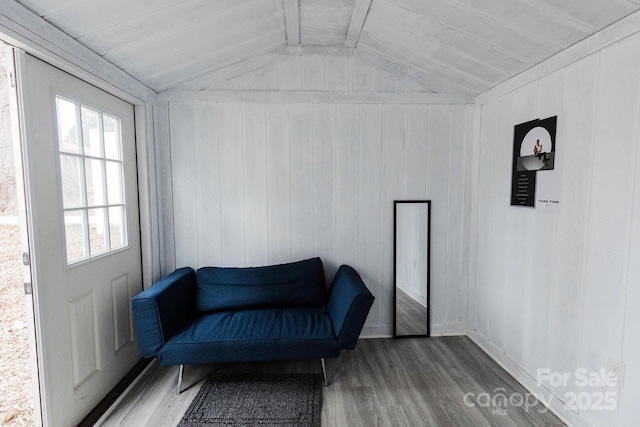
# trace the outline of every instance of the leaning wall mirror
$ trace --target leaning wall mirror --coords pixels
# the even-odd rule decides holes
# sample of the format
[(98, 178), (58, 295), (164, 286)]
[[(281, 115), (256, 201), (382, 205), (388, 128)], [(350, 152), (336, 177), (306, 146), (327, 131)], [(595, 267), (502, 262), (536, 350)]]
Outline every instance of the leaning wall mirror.
[(430, 332), (429, 320), (430, 314), (429, 304), (430, 274), (430, 226), (431, 200), (408, 200), (406, 201), (394, 201), (394, 282), (395, 286), (394, 301), (394, 337), (408, 337), (429, 336)]

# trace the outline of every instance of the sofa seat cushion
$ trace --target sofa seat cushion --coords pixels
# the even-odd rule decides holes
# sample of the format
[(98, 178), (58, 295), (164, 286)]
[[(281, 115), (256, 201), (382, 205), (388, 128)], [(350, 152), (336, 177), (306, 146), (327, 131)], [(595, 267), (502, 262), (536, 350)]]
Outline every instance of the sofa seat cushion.
[(340, 350), (328, 312), (324, 306), (316, 307), (297, 307), (232, 310), (203, 314), (192, 319), (185, 325), (183, 329), (164, 345), (158, 356), (162, 365), (211, 363), (241, 361), (299, 359), (330, 357), (337, 357)]

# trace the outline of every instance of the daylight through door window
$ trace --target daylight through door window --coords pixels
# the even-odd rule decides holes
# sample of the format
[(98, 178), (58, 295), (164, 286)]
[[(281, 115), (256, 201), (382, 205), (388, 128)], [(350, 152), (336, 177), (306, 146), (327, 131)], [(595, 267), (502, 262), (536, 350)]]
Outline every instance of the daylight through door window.
[(98, 110), (60, 96), (56, 96), (60, 181), (64, 221), (67, 264), (71, 264), (126, 247), (128, 243), (124, 189), (121, 126), (120, 119)]

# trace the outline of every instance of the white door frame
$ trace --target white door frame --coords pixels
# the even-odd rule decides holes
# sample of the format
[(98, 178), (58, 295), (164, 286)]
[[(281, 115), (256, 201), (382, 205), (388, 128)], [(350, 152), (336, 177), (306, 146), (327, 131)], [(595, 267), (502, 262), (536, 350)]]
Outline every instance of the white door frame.
[[(16, 38), (6, 34), (0, 12), (0, 38), (5, 42), (14, 47), (15, 56), (25, 55), (27, 51), (31, 54), (41, 59), (45, 59), (49, 63), (130, 103), (134, 105), (135, 130), (138, 170), (137, 169), (139, 193), (138, 199), (140, 214), (140, 231), (142, 260), (143, 284), (145, 288), (149, 286), (160, 277), (161, 270), (159, 235), (158, 197), (156, 193), (156, 158), (154, 138), (155, 134), (154, 111), (157, 107), (156, 102), (142, 100), (126, 91), (114, 87), (113, 83), (109, 83), (56, 55), (52, 55), (50, 51), (44, 51), (40, 46), (22, 42), (16, 42)], [(34, 396), (39, 396), (38, 366), (36, 362), (32, 363)], [(36, 423), (41, 424), (41, 411), (39, 398), (34, 403)], [(16, 125), (14, 132), (18, 137), (19, 144), (22, 148), (23, 142), (19, 136), (26, 134), (23, 129)], [(35, 343), (35, 332), (32, 327), (30, 339)], [(21, 111), (21, 105), (16, 105), (14, 111)], [(32, 243), (33, 235), (27, 240)], [(22, 165), (24, 160), (22, 156), (20, 163)], [(15, 45), (20, 46), (27, 49), (21, 49)], [(27, 277), (31, 276), (29, 270)], [(19, 77), (19, 69), (16, 73)]]
[[(7, 59), (9, 71), (14, 73), (12, 88), (9, 98), (9, 110), (11, 122), (14, 162), (15, 178), (21, 247), (22, 253), (30, 254), (27, 213), (26, 202), (26, 185), (25, 181), (23, 149), (21, 137), (21, 123), (19, 115), (18, 88), (15, 82), (15, 61), (11, 52), (12, 57)], [(32, 293), (25, 295), (25, 317), (27, 324), (30, 364), (34, 422), (36, 426), (42, 425), (42, 417), (39, 381), (39, 370), (37, 352), (35, 322), (35, 302)], [(25, 293), (28, 285), (32, 285), (32, 278), (30, 261), (23, 260), (22, 278), (25, 285)]]

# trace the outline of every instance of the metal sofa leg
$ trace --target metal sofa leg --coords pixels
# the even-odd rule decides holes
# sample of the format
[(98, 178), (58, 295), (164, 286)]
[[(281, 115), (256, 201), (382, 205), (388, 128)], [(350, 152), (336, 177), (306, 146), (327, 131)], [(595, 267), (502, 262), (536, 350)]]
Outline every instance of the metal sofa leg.
[(323, 377), (323, 383), (324, 387), (327, 387), (328, 385), (325, 362), (324, 358), (321, 358), (321, 362)]
[(182, 388), (183, 377), (184, 369), (184, 365), (180, 365), (179, 368), (178, 378), (177, 389), (177, 395), (181, 394)]

